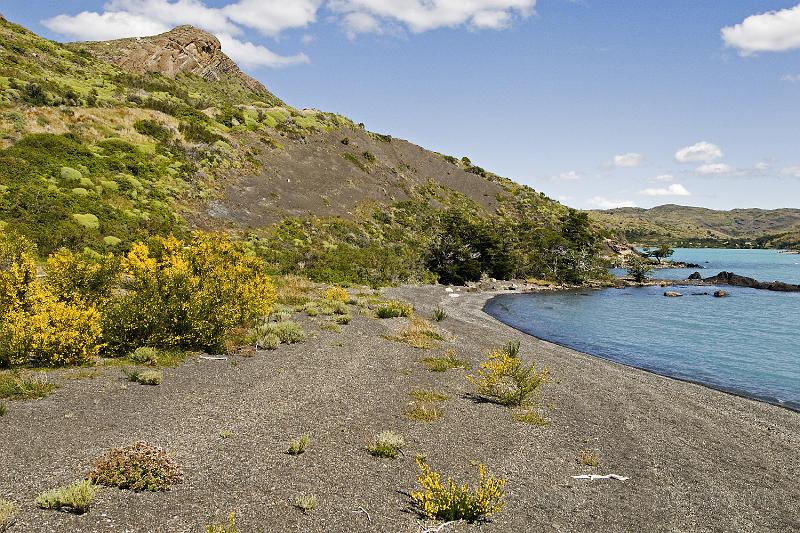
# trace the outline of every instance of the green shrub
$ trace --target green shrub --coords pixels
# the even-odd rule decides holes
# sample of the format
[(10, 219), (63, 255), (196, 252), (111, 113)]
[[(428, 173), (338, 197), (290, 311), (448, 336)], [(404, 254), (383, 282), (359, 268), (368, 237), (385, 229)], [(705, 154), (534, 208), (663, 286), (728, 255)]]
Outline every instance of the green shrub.
[(256, 339), (255, 344), (256, 348), (259, 348), (267, 350), (276, 350), (281, 343), (281, 338), (276, 334), (271, 332), (260, 336)]
[(81, 172), (73, 168), (69, 167), (61, 167), (60, 171), (60, 175), (61, 179), (70, 182), (76, 182), (80, 181), (83, 176)]
[(8, 410), (7, 404), (0, 402), (0, 416), (4, 416), (7, 414)]
[(519, 343), (509, 343), (504, 350), (492, 350), (476, 375), (467, 378), (477, 386), (478, 394), (504, 405), (518, 407), (532, 403), (541, 392), (542, 386), (547, 383), (550, 371), (546, 368), (537, 373), (535, 362), (525, 365), (517, 355), (519, 348)]
[(444, 356), (426, 358), (422, 361), (428, 369), (433, 372), (445, 372), (451, 369), (468, 369), (469, 367), (468, 363), (456, 357), (455, 352), (451, 349), (446, 352)]
[(307, 435), (303, 435), (296, 440), (291, 442), (289, 447), (287, 451), (288, 454), (294, 456), (304, 453), (310, 441), (310, 437), (306, 434)]
[(334, 317), (333, 319), (336, 324), (342, 325), (346, 325), (350, 323), (352, 319), (352, 317), (348, 314), (344, 315), (339, 315)]
[(375, 162), (376, 158), (371, 152), (367, 151), (366, 151), (361, 155), (365, 158), (364, 159), (371, 163)]
[(423, 490), (411, 492), (411, 497), (421, 514), (429, 518), (447, 521), (464, 520), (470, 522), (482, 520), (502, 510), (505, 504), (503, 488), (507, 482), (503, 479), (490, 476), (483, 465), (479, 465), (479, 480), (474, 489), (470, 489), (469, 484), (458, 485), (450, 478), (443, 484), (441, 475), (430, 468), (422, 457), (417, 457), (417, 464), (420, 469), (418, 481)]
[(436, 322), (440, 322), (444, 320), (448, 317), (448, 315), (446, 311), (438, 307), (433, 310), (432, 316), (433, 318)]
[(281, 343), (288, 344), (302, 343), (305, 339), (305, 333), (300, 325), (291, 321), (284, 321), (282, 322), (269, 322), (263, 323), (250, 330), (249, 337), (252, 343), (259, 347), (266, 347), (275, 342), (271, 337), (277, 337)]
[(130, 355), (130, 359), (135, 362), (139, 364), (153, 365), (157, 363), (158, 357), (158, 350), (154, 348), (150, 347), (139, 347)]
[(89, 480), (82, 480), (68, 486), (50, 490), (43, 493), (37, 497), (35, 502), (38, 507), (49, 510), (61, 510), (77, 514), (82, 514), (88, 511), (95, 496), (97, 491), (96, 487)]
[(143, 385), (156, 386), (161, 384), (163, 380), (163, 375), (161, 371), (136, 369), (132, 370), (122, 369), (129, 381), (141, 384)]
[(413, 307), (410, 305), (396, 300), (392, 300), (380, 304), (377, 308), (376, 311), (377, 316), (382, 319), (400, 317), (410, 317), (413, 312)]
[(136, 491), (165, 491), (172, 485), (181, 482), (182, 476), (179, 468), (175, 461), (163, 449), (146, 442), (137, 442), (129, 446), (113, 449), (96, 461), (92, 469), (87, 475), (87, 479), (96, 484)]
[(231, 512), (229, 516), (228, 524), (224, 525), (208, 525), (206, 529), (206, 533), (238, 533), (235, 524), (235, 513)]
[(36, 378), (32, 379), (18, 373), (2, 372), (0, 375), (0, 398), (12, 400), (20, 400), (39, 399), (47, 396), (59, 387), (52, 383), (47, 382), (45, 378)]
[(308, 514), (313, 511), (316, 507), (318, 503), (316, 496), (312, 494), (302, 494), (295, 497), (294, 502), (294, 506), (301, 510), (304, 514)]
[(134, 129), (141, 134), (151, 137), (160, 142), (166, 142), (172, 139), (173, 135), (171, 131), (160, 123), (154, 120), (146, 119), (139, 120), (134, 123)]
[(628, 273), (635, 281), (640, 283), (645, 282), (648, 278), (650, 273), (653, 269), (652, 264), (646, 260), (638, 256), (632, 256), (628, 261)]
[(0, 499), (0, 533), (4, 532), (12, 526), (20, 509), (16, 503), (4, 499)]
[(370, 454), (377, 457), (388, 458), (395, 458), (400, 453), (401, 449), (405, 446), (405, 442), (402, 436), (392, 431), (383, 431), (375, 437), (374, 441), (369, 444), (367, 448)]

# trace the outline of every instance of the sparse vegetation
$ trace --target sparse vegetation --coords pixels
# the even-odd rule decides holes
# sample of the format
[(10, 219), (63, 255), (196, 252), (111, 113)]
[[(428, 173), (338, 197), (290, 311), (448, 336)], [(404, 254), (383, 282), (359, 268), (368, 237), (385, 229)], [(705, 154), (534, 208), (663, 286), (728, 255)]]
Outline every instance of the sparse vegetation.
[(628, 259), (628, 273), (636, 282), (641, 283), (646, 282), (653, 269), (652, 264), (642, 257), (637, 256), (633, 256)]
[(417, 349), (432, 349), (439, 346), (439, 342), (444, 340), (444, 337), (429, 323), (423, 319), (417, 316), (412, 316), (409, 325), (401, 329), (396, 336), (386, 336), (387, 339), (405, 343)]
[(424, 422), (428, 423), (436, 421), (440, 419), (442, 415), (441, 411), (438, 407), (436, 402), (424, 402), (414, 401), (409, 404), (406, 414), (407, 418), (413, 421)]
[(141, 384), (142, 385), (156, 386), (161, 384), (163, 380), (163, 375), (161, 371), (154, 370), (138, 369), (137, 368), (131, 369), (123, 368), (123, 372), (129, 381)]
[(411, 317), (413, 313), (413, 308), (411, 305), (395, 300), (391, 300), (381, 303), (376, 310), (377, 317), (383, 319), (401, 317)]
[(308, 514), (314, 510), (317, 507), (318, 501), (316, 496), (312, 494), (301, 494), (296, 496), (293, 503), (295, 507), (302, 511), (304, 514)]
[(13, 502), (4, 499), (0, 499), (0, 533), (3, 533), (13, 525), (20, 510), (19, 505)]
[(208, 525), (206, 528), (206, 533), (238, 533), (235, 522), (235, 513), (231, 512), (229, 515), (227, 524), (219, 525)]
[(294, 456), (300, 455), (304, 453), (310, 441), (309, 435), (305, 434), (296, 440), (291, 442), (289, 447), (287, 451), (288, 454)]
[(506, 406), (519, 407), (532, 403), (541, 392), (541, 388), (547, 381), (550, 373), (547, 368), (537, 372), (535, 363), (524, 364), (518, 356), (519, 343), (510, 343), (502, 350), (493, 350), (488, 356), (487, 360), (482, 363), (477, 375), (467, 378), (476, 385), (479, 395)]
[(264, 322), (251, 330), (249, 337), (252, 343), (261, 348), (270, 349), (274, 349), (276, 337), (280, 343), (287, 344), (293, 344), (303, 342), (306, 336), (304, 331), (300, 325), (291, 321), (284, 321), (280, 322)]
[(447, 312), (443, 309), (438, 307), (433, 310), (432, 316), (433, 320), (437, 322), (441, 322), (447, 318), (448, 316)]
[(537, 410), (522, 410), (520, 411), (516, 411), (511, 415), (514, 421), (530, 424), (536, 426), (546, 426), (548, 423), (547, 419), (542, 416)]
[(419, 389), (410, 391), (409, 395), (416, 400), (423, 402), (441, 402), (450, 398), (447, 395), (433, 391), (429, 390), (423, 390)]
[(4, 416), (7, 414), (8, 410), (7, 404), (0, 402), (0, 417)]
[(136, 491), (149, 491), (153, 492), (164, 491), (174, 484), (182, 482), (182, 475), (179, 467), (173, 458), (163, 449), (146, 442), (140, 441), (128, 446), (113, 449), (96, 461), (92, 469), (87, 475), (87, 479), (96, 484)]
[(97, 491), (96, 487), (89, 480), (82, 480), (68, 486), (50, 490), (43, 493), (37, 497), (35, 502), (38, 507), (49, 510), (60, 510), (78, 514), (85, 514), (90, 508)]
[(22, 400), (39, 399), (47, 396), (57, 389), (57, 385), (47, 381), (44, 374), (32, 378), (17, 372), (0, 372), (0, 398), (11, 400)]
[(577, 462), (582, 465), (592, 467), (599, 467), (599, 456), (596, 450), (583, 450), (578, 454)]
[(470, 489), (469, 484), (458, 485), (450, 477), (443, 483), (440, 474), (430, 468), (422, 457), (417, 457), (417, 464), (420, 469), (418, 481), (423, 490), (411, 492), (411, 496), (420, 513), (430, 518), (447, 521), (464, 520), (471, 522), (482, 520), (502, 510), (505, 504), (504, 493), (505, 480), (488, 474), (483, 464), (479, 465), (479, 480), (474, 489)]
[(454, 350), (450, 349), (442, 356), (438, 357), (430, 357), (423, 359), (425, 365), (431, 372), (445, 372), (451, 369), (468, 369), (469, 367), (468, 363), (456, 357)]
[(376, 457), (395, 459), (405, 445), (405, 441), (402, 436), (392, 431), (383, 431), (375, 437), (373, 441), (369, 443), (367, 448), (369, 453)]

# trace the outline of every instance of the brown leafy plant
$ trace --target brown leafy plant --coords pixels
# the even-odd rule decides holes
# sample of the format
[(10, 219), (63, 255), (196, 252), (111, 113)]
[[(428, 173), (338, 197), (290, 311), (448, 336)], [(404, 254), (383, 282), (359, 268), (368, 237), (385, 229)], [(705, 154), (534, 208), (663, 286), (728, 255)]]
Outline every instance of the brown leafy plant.
[(87, 479), (97, 484), (136, 491), (166, 491), (171, 485), (182, 482), (182, 475), (179, 467), (172, 457), (160, 447), (141, 441), (125, 447), (114, 448), (96, 461), (93, 468), (87, 475)]

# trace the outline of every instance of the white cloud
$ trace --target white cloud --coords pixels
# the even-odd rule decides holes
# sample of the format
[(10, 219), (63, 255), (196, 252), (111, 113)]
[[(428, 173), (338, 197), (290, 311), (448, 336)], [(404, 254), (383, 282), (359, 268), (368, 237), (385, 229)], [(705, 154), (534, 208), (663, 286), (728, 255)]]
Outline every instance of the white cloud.
[(633, 201), (627, 200), (612, 200), (605, 197), (599, 196), (595, 196), (588, 200), (588, 203), (593, 206), (597, 207), (601, 209), (613, 209), (625, 207), (636, 207), (636, 205)]
[(800, 166), (790, 166), (792, 167), (787, 167), (783, 169), (782, 169), (781, 173), (784, 175), (797, 178), (800, 178)]
[(241, 0), (235, 3), (222, 8), (223, 13), (233, 22), (255, 29), (265, 35), (274, 36), (287, 29), (305, 27), (315, 21), (317, 12), (322, 2), (321, 0)]
[(754, 170), (761, 172), (768, 170), (772, 167), (770, 163), (765, 161), (757, 162), (754, 166)]
[[(478, 29), (504, 29), (511, 25), (515, 18), (527, 18), (532, 14), (537, 0), (330, 0), (327, 7), (334, 12), (346, 14), (342, 22), (349, 34), (360, 33), (359, 27), (365, 19), (351, 17), (352, 14), (369, 15), (377, 24), (400, 24), (412, 32), (418, 33), (445, 27), (453, 28), (463, 26)], [(369, 25), (367, 31), (374, 32), (374, 27)]]
[(310, 61), (307, 55), (301, 53), (291, 56), (282, 56), (275, 53), (263, 46), (241, 41), (227, 34), (219, 34), (218, 37), (224, 51), (238, 64), (244, 67), (253, 69), (261, 67), (274, 67), (272, 68), (284, 67), (292, 65), (309, 63)]
[(613, 165), (619, 167), (635, 167), (639, 166), (642, 162), (644, 158), (643, 154), (633, 153), (625, 153), (627, 154), (616, 155), (613, 160)]
[(710, 162), (722, 158), (723, 154), (721, 149), (717, 145), (703, 141), (693, 145), (682, 148), (675, 153), (675, 160), (681, 163), (696, 162)]
[(574, 171), (567, 171), (551, 177), (549, 179), (553, 181), (573, 181), (581, 179), (582, 177), (578, 172)]
[(88, 12), (82, 12), (73, 16), (61, 15), (42, 21), (45, 26), (56, 33), (80, 40), (87, 40), (91, 41), (112, 39), (125, 37), (152, 35), (162, 33), (170, 29), (170, 27), (158, 21), (126, 12), (106, 12), (102, 13)]
[(738, 49), (741, 55), (749, 55), (759, 52), (777, 52), (800, 48), (800, 4), (794, 7), (776, 11), (772, 11), (748, 17), (742, 22), (733, 26), (722, 28), (721, 35), (727, 47)]
[(800, 82), (800, 74), (789, 74), (782, 76), (781, 81), (786, 81), (792, 83), (796, 83)]
[(653, 178), (652, 179), (651, 181), (661, 182), (670, 181), (674, 180), (674, 176), (669, 174), (663, 174), (665, 175), (660, 175)]
[(714, 175), (729, 174), (733, 173), (735, 169), (729, 165), (724, 163), (706, 163), (696, 168), (695, 172), (705, 175)]
[(665, 188), (649, 188), (642, 190), (639, 194), (646, 196), (690, 196), (691, 194), (682, 184), (672, 184)]

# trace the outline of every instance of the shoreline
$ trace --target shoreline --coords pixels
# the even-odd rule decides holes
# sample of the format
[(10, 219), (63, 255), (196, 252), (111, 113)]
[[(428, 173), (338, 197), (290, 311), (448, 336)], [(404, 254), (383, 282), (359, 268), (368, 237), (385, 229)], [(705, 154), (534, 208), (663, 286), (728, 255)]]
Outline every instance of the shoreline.
[[(505, 322), (488, 311), (486, 307), (497, 298), (509, 295), (520, 294), (535, 294), (535, 292), (525, 293), (502, 292), (494, 295), (485, 302), (482, 309), (485, 314), (495, 320), (522, 333), (541, 341), (549, 343), (585, 356), (592, 357), (658, 376), (707, 388), (715, 391), (781, 408), (796, 413), (800, 413), (800, 405), (782, 403), (777, 399), (769, 399), (765, 397), (759, 397), (737, 389), (718, 386), (693, 379), (676, 376), (617, 360), (609, 356), (587, 352), (570, 345), (525, 331)], [(562, 292), (576, 292), (576, 290), (567, 289)]]

